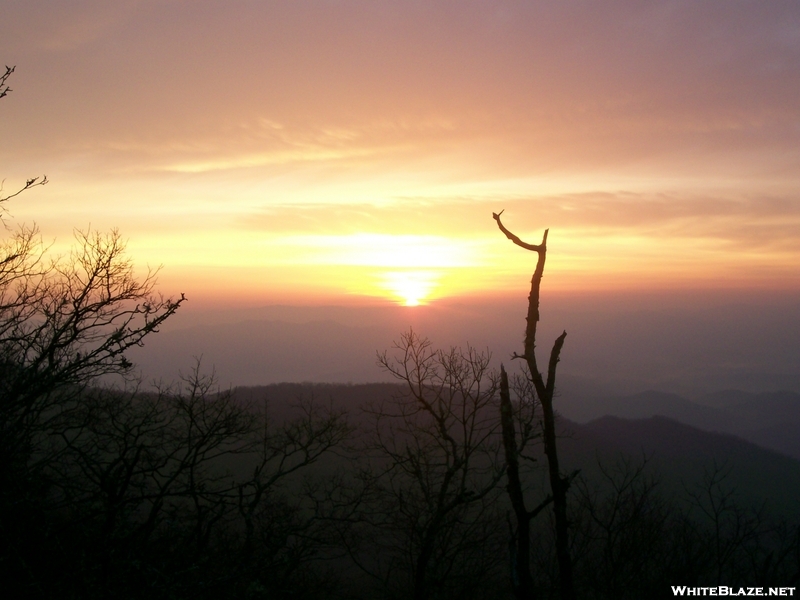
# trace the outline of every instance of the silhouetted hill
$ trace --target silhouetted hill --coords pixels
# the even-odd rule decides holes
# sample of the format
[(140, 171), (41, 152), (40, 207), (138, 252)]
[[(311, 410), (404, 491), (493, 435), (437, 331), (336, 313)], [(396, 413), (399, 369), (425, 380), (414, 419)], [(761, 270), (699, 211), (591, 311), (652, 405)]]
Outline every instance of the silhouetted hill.
[(762, 446), (800, 459), (800, 394), (787, 391), (755, 394), (738, 391), (724, 391), (704, 396), (694, 402), (677, 395), (653, 391), (649, 391), (628, 396), (618, 397), (580, 397), (566, 392), (559, 400), (559, 410), (565, 417), (580, 422), (586, 422), (608, 415), (631, 419), (638, 419), (656, 416), (664, 416), (679, 422), (708, 431), (731, 433)]
[(728, 471), (726, 485), (735, 490), (743, 505), (758, 506), (765, 502), (769, 508), (786, 515), (800, 515), (800, 461), (761, 447), (733, 435), (703, 431), (661, 416), (635, 420), (606, 416), (584, 425), (563, 421), (562, 427), (570, 434), (561, 441), (564, 469), (580, 468), (589, 476), (597, 475), (597, 460), (611, 465), (622, 456), (633, 457), (648, 457), (664, 486), (677, 492), (684, 488), (690, 489), (699, 485), (703, 478), (715, 465)]
[(675, 394), (657, 391), (646, 391), (628, 396), (585, 399), (577, 403), (567, 395), (560, 403), (560, 412), (569, 418), (581, 422), (591, 421), (607, 415), (618, 416), (630, 419), (640, 419), (660, 415), (706, 430), (725, 430), (732, 425), (732, 417), (723, 410), (709, 406), (700, 405)]
[[(562, 469), (566, 471), (580, 469), (584, 476), (593, 479), (599, 476), (598, 461), (607, 466), (615, 464), (623, 456), (635, 463), (646, 456), (650, 461), (650, 473), (659, 477), (663, 490), (676, 496), (685, 495), (685, 489), (697, 489), (705, 474), (717, 466), (729, 472), (725, 484), (736, 489), (740, 502), (747, 506), (759, 506), (765, 502), (771, 509), (786, 515), (800, 515), (800, 461), (783, 455), (731, 434), (706, 431), (663, 416), (635, 419), (604, 416), (583, 425), (561, 417), (559, 426), (564, 434), (559, 443)], [(301, 384), (285, 383), (265, 386), (235, 388), (235, 395), (244, 401), (269, 401), (271, 412), (280, 413), (281, 407), (296, 403), (301, 398), (334, 405), (351, 411), (351, 423), (358, 423), (364, 418), (358, 409), (369, 402), (377, 402), (404, 391), (399, 384), (383, 383), (353, 385), (307, 383)], [(639, 398), (647, 408), (668, 407), (672, 401), (683, 408), (694, 403), (668, 394), (643, 394), (628, 398), (618, 406), (634, 406), (630, 410), (645, 410), (633, 405)], [(711, 408), (693, 404), (698, 415), (716, 414)], [(779, 403), (786, 400), (778, 396)], [(545, 464), (542, 456), (539, 464)]]

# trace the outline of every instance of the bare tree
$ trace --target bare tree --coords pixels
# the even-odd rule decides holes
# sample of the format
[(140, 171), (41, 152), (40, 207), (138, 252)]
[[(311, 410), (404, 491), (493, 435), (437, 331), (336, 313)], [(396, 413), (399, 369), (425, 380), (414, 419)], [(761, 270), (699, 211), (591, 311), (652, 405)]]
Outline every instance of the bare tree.
[(507, 477), (507, 490), (516, 521), (516, 528), (512, 527), (512, 580), (515, 596), (521, 600), (530, 600), (535, 597), (534, 582), (531, 570), (531, 550), (530, 527), (531, 521), (545, 509), (553, 500), (552, 494), (545, 497), (531, 511), (527, 508), (521, 474), (521, 459), (536, 460), (531, 456), (525, 456), (526, 446), (539, 436), (536, 420), (535, 401), (529, 377), (517, 380), (516, 391), (516, 403), (512, 402), (508, 377), (505, 369), (501, 364), (500, 399), (501, 424)]
[[(702, 481), (693, 489), (686, 489), (691, 508), (689, 516), (697, 521), (697, 528), (704, 531), (702, 546), (706, 549), (695, 562), (705, 564), (708, 580), (718, 585), (724, 582), (738, 582), (745, 586), (755, 576), (762, 576), (761, 570), (768, 571), (768, 566), (776, 557), (774, 551), (764, 556), (764, 540), (772, 530), (764, 505), (757, 509), (742, 506), (738, 503), (736, 490), (727, 483), (733, 467), (727, 464), (719, 464), (715, 461), (710, 467), (704, 469)], [(751, 567), (756, 567), (757, 573), (750, 574), (750, 580), (743, 574), (748, 574)], [(766, 563), (758, 564), (766, 558)]]
[(621, 456), (609, 466), (598, 461), (599, 477), (592, 483), (583, 478), (578, 481), (573, 512), (574, 527), (571, 539), (576, 572), (576, 585), (583, 590), (585, 596), (607, 598), (630, 598), (659, 597), (669, 586), (671, 562), (676, 553), (674, 541), (678, 539), (683, 527), (680, 512), (659, 494), (658, 481), (648, 473), (648, 459), (645, 455), (639, 459)]
[[(764, 587), (792, 584), (800, 578), (798, 566), (799, 531), (797, 524), (770, 517), (764, 507), (753, 509), (740, 505), (734, 490), (725, 484), (731, 468), (715, 464), (704, 470), (704, 475), (680, 495), (662, 485), (651, 471), (650, 459), (621, 456), (608, 465), (598, 461), (599, 472), (593, 480), (579, 479), (571, 513), (574, 523), (571, 536), (576, 586), (583, 597), (623, 599), (655, 598), (670, 594), (669, 589), (677, 580), (695, 586), (731, 585), (736, 587), (755, 584)], [(543, 568), (547, 568), (547, 556), (542, 556)]]
[(154, 293), (155, 273), (149, 272), (142, 281), (136, 278), (132, 263), (124, 255), (125, 246), (118, 233), (102, 234), (94, 232), (76, 234), (78, 245), (67, 258), (49, 258), (35, 229), (22, 228), (0, 247), (0, 419), (4, 441), (3, 462), (10, 465), (30, 458), (33, 436), (70, 409), (69, 395), (106, 374), (128, 375), (133, 366), (124, 353), (132, 347), (138, 346), (180, 307), (186, 298), (165, 298)]
[(487, 570), (498, 564), (499, 548), (492, 547), (493, 532), (497, 531), (494, 495), (503, 473), (495, 412), (497, 408), (497, 377), (489, 371), (489, 356), (474, 349), (434, 350), (430, 342), (411, 331), (403, 335), (395, 347), (395, 354), (384, 353), (379, 356), (379, 365), (404, 384), (405, 393), (395, 396), (392, 401), (368, 408), (374, 427), (368, 449), (373, 461), (364, 513), (370, 528), (377, 531), (378, 549), (354, 556), (362, 568), (376, 578), (385, 589), (416, 600), (452, 597), (480, 597), (481, 584), (487, 580)]
[[(133, 346), (138, 346), (180, 307), (185, 298), (166, 298), (155, 293), (156, 271), (149, 271), (142, 280), (136, 277), (132, 263), (125, 255), (125, 244), (116, 229), (107, 234), (76, 231), (76, 245), (67, 257), (51, 256), (36, 227), (21, 225), (0, 243), (0, 419), (3, 444), (0, 463), (15, 463), (15, 452), (26, 454), (32, 432), (64, 409), (63, 395), (69, 390), (93, 382), (101, 375), (129, 373), (132, 367), (124, 353)], [(47, 182), (47, 177), (29, 179), (19, 191), (0, 198), (0, 207), (19, 193)], [(8, 66), (0, 77), (0, 99), (10, 91), (6, 82), (15, 69)]]
[(53, 541), (83, 551), (87, 556), (79, 574), (102, 596), (113, 596), (138, 585), (130, 566), (143, 560), (144, 550), (167, 546), (176, 552), (174, 563), (194, 564), (209, 550), (215, 530), (228, 518), (236, 488), (231, 476), (219, 463), (227, 457), (248, 451), (253, 418), (226, 393), (215, 390), (213, 377), (200, 374), (199, 365), (178, 385), (157, 392), (121, 391), (98, 388), (86, 390), (68, 426), (57, 433), (62, 446), (57, 461), (45, 470), (53, 490), (49, 504), (50, 511), (63, 511), (70, 519), (62, 526), (81, 542), (66, 542), (57, 535)]
[[(285, 579), (305, 560), (317, 555), (321, 545), (330, 545), (330, 539), (338, 536), (328, 530), (331, 513), (339, 507), (331, 506), (330, 486), (313, 486), (308, 478), (303, 492), (295, 488), (292, 501), (284, 496), (285, 486), (293, 477), (307, 473), (317, 463), (348, 440), (352, 432), (345, 411), (317, 402), (313, 397), (309, 399), (298, 399), (283, 419), (276, 419), (269, 414), (267, 402), (257, 411), (251, 446), (245, 461), (252, 473), (238, 484), (237, 515), (243, 526), (243, 538), (241, 546), (241, 559), (244, 564), (256, 565), (258, 571), (263, 572), (265, 565), (284, 565), (281, 578)], [(301, 500), (309, 500), (309, 510), (300, 511)], [(274, 568), (271, 574), (272, 583), (276, 584)], [(325, 473), (335, 480), (337, 473)], [(279, 588), (284, 582), (277, 582)]]
[(303, 399), (276, 418), (267, 414), (265, 403), (251, 402), (216, 387), (213, 375), (202, 375), (198, 364), (180, 383), (149, 392), (138, 389), (115, 390), (95, 387), (83, 391), (68, 423), (48, 438), (51, 462), (41, 468), (41, 479), (47, 482), (47, 494), (38, 498), (42, 511), (15, 527), (15, 555), (5, 557), (0, 568), (22, 572), (16, 579), (26, 594), (42, 597), (200, 597), (245, 597), (250, 586), (272, 597), (316, 597), (300, 594), (297, 586), (314, 577), (312, 565), (335, 536), (312, 496), (303, 492), (310, 468), (351, 433), (343, 412)]
[[(535, 351), (537, 326), (539, 319), (539, 307), (540, 287), (546, 259), (546, 243), (549, 230), (545, 230), (541, 244), (537, 245), (526, 243), (507, 229), (501, 221), (501, 213), (492, 213), (499, 228), (507, 238), (520, 247), (538, 253), (537, 263), (531, 280), (523, 354), (514, 354), (514, 358), (524, 358), (534, 388), (542, 408), (544, 451), (547, 457), (556, 532), (556, 550), (558, 559), (560, 588), (562, 600), (573, 600), (575, 596), (572, 577), (572, 565), (569, 549), (567, 509), (567, 491), (574, 475), (563, 475), (560, 469), (556, 443), (555, 420), (553, 405), (557, 364), (566, 335), (566, 330), (557, 338), (551, 351), (545, 380), (538, 367)], [(518, 483), (509, 479), (509, 490), (517, 519), (518, 536), (525, 536), (524, 530), (529, 527), (530, 520), (537, 511), (526, 511)], [(516, 461), (513, 437), (514, 430), (507, 409), (503, 420), (506, 424), (504, 431), (507, 461)], [(529, 572), (529, 564), (517, 563), (521, 573)], [(520, 588), (519, 593), (525, 593), (529, 598), (531, 592)], [(505, 380), (504, 396), (508, 394), (507, 379)], [(519, 549), (518, 559), (527, 551)]]
[[(0, 550), (0, 564), (14, 556), (14, 536), (10, 534), (39, 501), (45, 501), (49, 485), (43, 471), (64, 447), (49, 443), (55, 433), (73, 425), (73, 416), (80, 410), (79, 392), (105, 375), (130, 375), (133, 366), (126, 356), (126, 350), (139, 345), (179, 308), (186, 298), (166, 298), (155, 292), (156, 271), (148, 271), (142, 279), (135, 275), (132, 263), (125, 255), (125, 245), (119, 233), (76, 232), (76, 244), (67, 256), (53, 256), (43, 242), (36, 226), (22, 225), (14, 229), (6, 227), (7, 237), (0, 242), (0, 536), (4, 542)], [(47, 183), (47, 177), (29, 178), (16, 192), (4, 194), (0, 184), (0, 210), (5, 211), (9, 200), (32, 188)], [(7, 82), (15, 68), (7, 66), (0, 78), (0, 99), (10, 92)]]

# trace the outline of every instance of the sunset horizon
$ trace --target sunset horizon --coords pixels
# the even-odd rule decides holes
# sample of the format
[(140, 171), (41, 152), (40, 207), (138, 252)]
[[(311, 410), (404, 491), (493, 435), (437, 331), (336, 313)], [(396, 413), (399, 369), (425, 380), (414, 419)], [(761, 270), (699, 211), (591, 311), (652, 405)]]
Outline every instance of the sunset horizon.
[(582, 5), (526, 5), (512, 2), (390, 6), (355, 2), (184, 6), (167, 2), (80, 3), (68, 8), (34, 3), (6, 4), (0, 53), (16, 70), (2, 108), (2, 159), (6, 190), (45, 172), (51, 182), (10, 203), (6, 224), (36, 223), (55, 253), (68, 252), (74, 229), (119, 230), (138, 269), (161, 266), (160, 290), (214, 303), (356, 303), (381, 299), (409, 306), (484, 293), (523, 294), (519, 282), (530, 276), (532, 257), (512, 246), (496, 229), (490, 214), (504, 209), (508, 227), (533, 243), (549, 228), (548, 291), (719, 289), (800, 290), (800, 182), (796, 77), (800, 55), (792, 27), (800, 17), (795, 4), (681, 4), (655, 7), (615, 1), (601, 9)]

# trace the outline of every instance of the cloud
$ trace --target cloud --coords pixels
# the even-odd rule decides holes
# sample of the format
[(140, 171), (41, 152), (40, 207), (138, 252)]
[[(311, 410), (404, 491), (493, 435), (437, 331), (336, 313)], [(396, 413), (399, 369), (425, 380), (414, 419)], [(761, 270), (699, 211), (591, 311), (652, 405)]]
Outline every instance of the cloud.
[(447, 198), (435, 197), (397, 198), (383, 205), (357, 204), (267, 204), (258, 212), (242, 217), (243, 227), (262, 231), (322, 233), (326, 231), (361, 232), (415, 231), (425, 233), (446, 232), (457, 235), (471, 236), (493, 228), (491, 213), (504, 209), (519, 228), (539, 230), (545, 227), (589, 231), (596, 235), (615, 235), (632, 231), (645, 235), (668, 237), (707, 237), (752, 243), (800, 239), (800, 200), (795, 196), (772, 196), (748, 194), (607, 192), (597, 192), (544, 196), (512, 196)]
[[(430, 157), (460, 146), (498, 171), (618, 169), (654, 162), (650, 170), (693, 173), (729, 162), (735, 154), (748, 156), (725, 171), (731, 173), (763, 161), (763, 155), (797, 164), (799, 97), (793, 83), (800, 64), (800, 10), (795, 3), (710, 2), (655, 5), (613, 1), (598, 7), (571, 1), (555, 5), (502, 2), (383, 3), (379, 2), (299, 2), (283, 3), (150, 2), (84, 3), (66, 13), (38, 3), (19, 3), (6, 22), (7, 30), (24, 32), (8, 44), (29, 47), (25, 69), (50, 79), (46, 96), (31, 107), (40, 111), (10, 130), (20, 142), (15, 151), (88, 155), (87, 170), (105, 166), (202, 171), (280, 164), (315, 153), (294, 151), (309, 144), (321, 156), (374, 156), (397, 147)], [(29, 49), (41, 38), (72, 50), (39, 57)], [(32, 124), (43, 132), (24, 143)], [(45, 33), (35, 34), (37, 21)]]

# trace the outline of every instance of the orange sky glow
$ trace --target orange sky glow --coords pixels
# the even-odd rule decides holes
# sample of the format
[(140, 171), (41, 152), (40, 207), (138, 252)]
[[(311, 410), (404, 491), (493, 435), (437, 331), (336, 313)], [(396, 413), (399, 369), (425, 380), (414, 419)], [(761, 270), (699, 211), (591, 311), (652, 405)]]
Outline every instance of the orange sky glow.
[(534, 256), (514, 246), (499, 233), (490, 214), (504, 209), (504, 223), (526, 241), (537, 242), (550, 227), (547, 280), (550, 291), (695, 288), (800, 289), (800, 6), (797, 2), (521, 2), (213, 1), (145, 0), (53, 2), (0, 0), (0, 60), (17, 69), (9, 83), (14, 92), (0, 102), (0, 174), (9, 190), (44, 172), (52, 182), (12, 201), (7, 224), (36, 222), (55, 252), (67, 251), (75, 228), (120, 229), (136, 265), (162, 266), (159, 289), (200, 302), (289, 303), (389, 301), (413, 306), (448, 297), (519, 293), (530, 277)]

